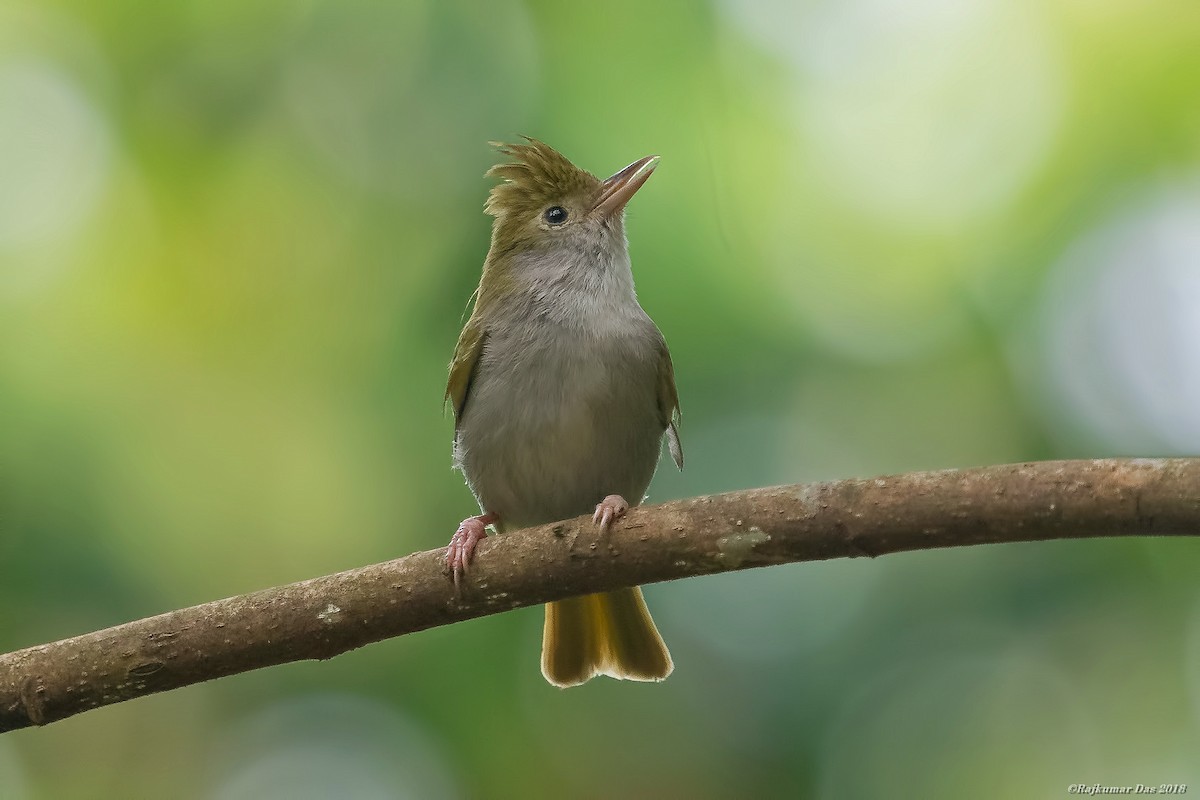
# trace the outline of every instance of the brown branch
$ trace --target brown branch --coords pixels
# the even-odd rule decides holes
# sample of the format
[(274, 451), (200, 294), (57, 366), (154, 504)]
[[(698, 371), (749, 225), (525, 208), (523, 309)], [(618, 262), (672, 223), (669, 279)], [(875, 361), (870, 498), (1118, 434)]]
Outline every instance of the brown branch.
[(976, 544), (1088, 537), (1190, 535), (1200, 534), (1200, 459), (1117, 460), (1031, 463), (749, 490), (637, 508), (605, 536), (585, 517), (490, 538), (481, 545), (462, 597), (457, 599), (443, 569), (441, 548), (370, 566), (188, 608), (0, 656), (0, 731), (50, 723), (89, 709), (232, 674), (303, 659), (325, 659), (372, 642), (436, 626), (593, 591), (776, 564)]

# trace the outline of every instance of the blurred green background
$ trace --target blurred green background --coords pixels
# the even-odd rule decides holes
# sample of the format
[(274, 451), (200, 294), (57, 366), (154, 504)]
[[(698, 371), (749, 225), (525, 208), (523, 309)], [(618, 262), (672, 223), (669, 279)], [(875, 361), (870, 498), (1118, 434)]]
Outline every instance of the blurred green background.
[[(651, 152), (664, 161), (630, 207), (628, 227), (640, 297), (673, 346), (689, 469), (660, 469), (651, 500), (779, 483), (1046, 458), (1200, 453), (1200, 4), (1186, 0), (723, 0), (714, 3), (384, 2), (317, 0), (283, 3), (6, 1), (0, 4), (0, 649), (7, 651), (175, 608), (440, 546), (475, 505), (449, 461), (452, 424), (440, 409), (446, 366), (488, 242), (486, 141), (534, 134), (601, 176)], [(382, 642), (328, 662), (289, 665), (119, 705), (0, 738), (0, 798), (15, 798), (1064, 797), (1070, 784), (1200, 783), (1200, 554), (1192, 541), (1099, 541), (992, 547), (794, 566), (648, 587), (647, 594), (678, 668), (657, 687), (600, 680), (564, 693), (539, 676), (540, 608)]]

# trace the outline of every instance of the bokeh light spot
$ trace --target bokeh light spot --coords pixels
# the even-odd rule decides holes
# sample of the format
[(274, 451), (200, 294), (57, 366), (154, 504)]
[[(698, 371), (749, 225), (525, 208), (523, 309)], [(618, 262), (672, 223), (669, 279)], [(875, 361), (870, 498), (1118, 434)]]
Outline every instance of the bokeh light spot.
[(1152, 193), (1081, 238), (1052, 272), (1041, 305), (1041, 330), (1045, 335), (1041, 376), (1047, 392), (1052, 431), (1065, 443), (1081, 436), (1100, 441), (1119, 453), (1200, 453), (1200, 180), (1188, 184)]
[(949, 231), (1003, 206), (1026, 184), (1043, 161), (1060, 123), (1062, 78), (1036, 14), (1024, 5), (996, 0), (920, 0), (859, 0), (824, 4), (814, 13), (795, 57), (803, 75), (802, 118), (814, 149), (813, 160), (830, 188), (861, 209), (912, 228)]
[(110, 139), (107, 123), (78, 86), (52, 64), (28, 59), (16, 59), (0, 63), (0, 254), (71, 234), (93, 209), (107, 181), (110, 156)]
[(281, 703), (258, 712), (230, 731), (217, 762), (223, 767), (220, 782), (212, 796), (218, 800), (255, 800), (319, 798), (451, 798), (459, 796), (447, 763), (423, 730), (384, 704), (349, 695), (313, 695)]

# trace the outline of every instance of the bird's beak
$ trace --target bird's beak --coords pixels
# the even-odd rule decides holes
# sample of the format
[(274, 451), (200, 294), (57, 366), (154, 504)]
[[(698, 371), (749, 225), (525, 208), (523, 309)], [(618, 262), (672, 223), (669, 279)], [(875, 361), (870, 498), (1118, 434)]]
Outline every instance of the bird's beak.
[(608, 218), (620, 211), (651, 175), (660, 159), (656, 154), (642, 158), (619, 171), (601, 184), (601, 192), (592, 211)]

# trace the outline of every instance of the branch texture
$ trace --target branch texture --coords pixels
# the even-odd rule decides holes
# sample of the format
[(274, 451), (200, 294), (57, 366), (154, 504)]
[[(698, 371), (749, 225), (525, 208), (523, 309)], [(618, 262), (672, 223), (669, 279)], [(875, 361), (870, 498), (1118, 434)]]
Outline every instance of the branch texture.
[(325, 659), (375, 641), (433, 627), (585, 593), (706, 574), (778, 564), (977, 544), (1069, 538), (1200, 535), (1200, 459), (1118, 459), (1032, 463), (747, 490), (635, 508), (605, 536), (585, 517), (485, 539), (459, 598), (443, 569), (444, 547), (399, 559), (180, 610), (0, 656), (0, 732), (57, 721), (89, 709), (258, 668), (305, 659)]

